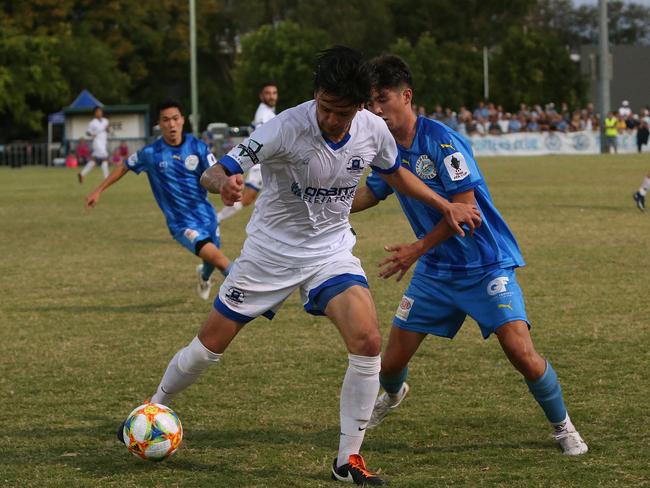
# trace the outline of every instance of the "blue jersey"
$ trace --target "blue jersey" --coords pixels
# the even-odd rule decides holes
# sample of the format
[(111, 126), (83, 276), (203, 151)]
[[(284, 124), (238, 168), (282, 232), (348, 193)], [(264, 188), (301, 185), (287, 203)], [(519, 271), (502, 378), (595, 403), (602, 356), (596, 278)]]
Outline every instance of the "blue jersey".
[[(456, 235), (428, 251), (420, 260), (417, 270), (433, 276), (446, 277), (473, 275), (494, 269), (523, 266), (524, 262), (515, 238), (493, 203), (490, 194), (467, 141), (456, 132), (439, 122), (419, 116), (415, 136), (411, 148), (398, 147), (401, 164), (437, 193), (448, 200), (455, 194), (473, 190), (483, 222), (473, 235), (462, 238)], [(417, 237), (421, 238), (436, 226), (443, 216), (434, 209), (412, 198), (398, 193), (397, 197)], [(383, 200), (394, 191), (374, 171), (367, 179), (367, 186), (378, 199)]]
[(214, 229), (217, 225), (216, 212), (207, 197), (207, 191), (201, 186), (199, 181), (202, 174), (207, 168), (216, 163), (216, 159), (206, 144), (187, 133), (179, 146), (172, 146), (166, 143), (162, 137), (129, 157), (126, 163), (126, 167), (136, 173), (146, 172), (155, 198), (166, 219), (170, 233), (175, 236), (187, 229)]

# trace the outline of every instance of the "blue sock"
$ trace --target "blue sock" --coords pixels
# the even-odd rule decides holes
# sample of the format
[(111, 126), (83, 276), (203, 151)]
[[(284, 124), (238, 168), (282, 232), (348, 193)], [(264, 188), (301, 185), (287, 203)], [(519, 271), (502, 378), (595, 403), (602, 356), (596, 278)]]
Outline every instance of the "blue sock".
[(562, 391), (555, 372), (548, 360), (546, 363), (546, 370), (540, 378), (534, 381), (526, 381), (530, 391), (544, 412), (548, 420), (554, 424), (560, 423), (566, 419), (567, 413), (563, 398)]
[(214, 269), (214, 266), (206, 261), (203, 261), (202, 276), (202, 277), (204, 281), (208, 281)]
[(401, 389), (404, 382), (407, 377), (408, 373), (408, 365), (403, 370), (396, 375), (392, 376), (387, 376), (381, 373), (380, 372), (379, 377), (380, 383), (384, 390), (389, 394), (397, 394)]
[(233, 266), (233, 264), (231, 261), (226, 268), (226, 269), (221, 271), (224, 277), (229, 275), (227, 274), (231, 273), (230, 272)]

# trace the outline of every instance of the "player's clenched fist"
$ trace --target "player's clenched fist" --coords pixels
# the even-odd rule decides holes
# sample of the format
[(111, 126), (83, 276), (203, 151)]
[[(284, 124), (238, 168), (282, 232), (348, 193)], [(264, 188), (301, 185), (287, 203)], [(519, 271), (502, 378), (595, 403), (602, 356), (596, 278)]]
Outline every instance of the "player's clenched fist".
[(231, 207), (236, 202), (240, 200), (242, 196), (244, 188), (244, 179), (242, 174), (236, 174), (228, 177), (221, 186), (220, 193), (224, 204)]

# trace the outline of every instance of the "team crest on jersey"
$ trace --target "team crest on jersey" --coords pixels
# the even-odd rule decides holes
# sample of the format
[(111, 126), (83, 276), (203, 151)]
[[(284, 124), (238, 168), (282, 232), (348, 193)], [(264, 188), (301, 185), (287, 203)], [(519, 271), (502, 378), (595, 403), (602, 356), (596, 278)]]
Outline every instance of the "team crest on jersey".
[(185, 159), (184, 163), (185, 167), (190, 171), (194, 171), (197, 167), (199, 163), (199, 158), (195, 155), (190, 155)]
[(346, 168), (348, 172), (361, 172), (363, 171), (365, 167), (365, 163), (362, 157), (358, 156), (352, 156), (354, 157), (350, 158), (347, 164)]
[(435, 178), (437, 175), (437, 171), (435, 165), (427, 155), (423, 154), (417, 159), (415, 167), (417, 175), (421, 178), (427, 180)]
[(408, 319), (411, 310), (414, 302), (414, 299), (408, 297), (404, 295), (396, 312), (395, 317), (405, 321)]
[(168, 163), (165, 161), (163, 160), (159, 162), (158, 167), (159, 165), (159, 170), (163, 172), (166, 170)]
[(191, 242), (195, 241), (199, 235), (197, 231), (193, 229), (187, 228), (184, 232), (184, 236)]
[(446, 167), (448, 173), (452, 181), (459, 181), (465, 178), (470, 175), (470, 171), (466, 161), (462, 153), (456, 152), (444, 158), (444, 163)]
[(231, 287), (226, 291), (225, 297), (228, 301), (239, 304), (243, 303), (245, 298), (245, 294), (243, 290), (235, 287)]

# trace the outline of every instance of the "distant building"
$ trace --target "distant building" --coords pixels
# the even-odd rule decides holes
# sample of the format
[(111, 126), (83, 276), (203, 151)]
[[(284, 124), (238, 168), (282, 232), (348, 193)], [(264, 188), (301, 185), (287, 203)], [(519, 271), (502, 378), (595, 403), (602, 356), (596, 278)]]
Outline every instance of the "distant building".
[[(616, 111), (623, 100), (628, 100), (633, 113), (639, 113), (642, 109), (650, 104), (650, 46), (634, 45), (620, 45), (611, 47), (612, 61), (610, 85), (610, 109)], [(588, 97), (598, 112), (600, 108), (598, 81), (599, 66), (598, 61), (598, 45), (586, 45), (581, 47), (580, 58), (581, 71), (589, 83)]]

